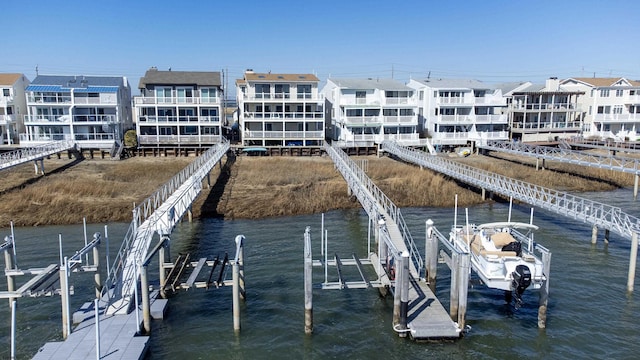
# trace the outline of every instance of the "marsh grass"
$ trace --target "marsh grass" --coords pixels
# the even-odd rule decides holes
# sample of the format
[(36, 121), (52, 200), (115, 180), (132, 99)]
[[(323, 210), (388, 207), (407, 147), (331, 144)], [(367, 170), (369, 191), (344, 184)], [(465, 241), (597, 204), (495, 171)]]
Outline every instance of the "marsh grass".
[[(32, 164), (26, 164), (3, 172), (4, 177), (0, 185), (0, 224), (7, 224), (11, 221), (20, 226), (82, 223), (83, 216), (91, 223), (130, 221), (134, 203), (138, 204), (192, 161), (193, 157), (134, 157), (123, 161), (87, 160), (74, 163), (70, 160), (45, 160), (48, 176), (35, 176)], [(205, 188), (192, 207), (194, 216), (216, 216), (251, 219), (325, 212), (333, 209), (360, 208), (359, 202), (348, 194), (347, 184), (328, 157), (255, 157), (239, 156), (229, 167), (228, 179), (215, 190)], [(368, 175), (381, 190), (399, 207), (452, 207), (457, 193), (459, 206), (469, 206), (483, 201), (478, 191), (438, 173), (385, 157), (368, 156), (356, 158), (368, 160)], [(477, 155), (452, 159), (472, 166), (557, 190), (576, 192), (585, 191), (604, 191), (633, 184), (633, 176), (604, 170), (547, 162), (547, 169), (535, 171), (535, 160), (513, 158), (509, 159)], [(211, 181), (222, 178), (220, 166), (211, 171)]]

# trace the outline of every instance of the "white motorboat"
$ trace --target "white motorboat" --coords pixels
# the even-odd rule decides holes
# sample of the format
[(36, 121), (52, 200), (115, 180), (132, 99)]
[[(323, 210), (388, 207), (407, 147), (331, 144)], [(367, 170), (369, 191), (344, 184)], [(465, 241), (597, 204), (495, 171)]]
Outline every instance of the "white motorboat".
[(539, 245), (535, 244), (533, 234), (538, 227), (530, 223), (515, 222), (509, 221), (488, 223), (477, 225), (468, 223), (463, 226), (454, 225), (450, 234), (450, 241), (458, 248), (470, 254), (471, 270), (476, 273), (482, 282), (489, 288), (504, 290), (508, 302), (513, 294), (518, 304), (522, 303), (522, 294), (527, 289), (539, 290), (546, 280), (541, 254), (549, 250)]

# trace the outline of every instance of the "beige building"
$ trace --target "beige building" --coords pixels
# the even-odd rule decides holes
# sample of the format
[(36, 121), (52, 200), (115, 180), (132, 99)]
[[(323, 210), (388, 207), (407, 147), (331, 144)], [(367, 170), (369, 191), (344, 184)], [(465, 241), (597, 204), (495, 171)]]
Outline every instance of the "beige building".
[(25, 91), (30, 82), (23, 74), (15, 73), (0, 74), (0, 145), (11, 145), (16, 144), (19, 140), (19, 133), (24, 131), (23, 118), (27, 111)]

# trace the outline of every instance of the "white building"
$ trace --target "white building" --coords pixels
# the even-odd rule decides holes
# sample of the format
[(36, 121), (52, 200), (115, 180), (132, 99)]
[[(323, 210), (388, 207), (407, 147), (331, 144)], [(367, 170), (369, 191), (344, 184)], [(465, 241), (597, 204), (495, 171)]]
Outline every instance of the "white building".
[(243, 79), (236, 79), (238, 110), (239, 131), (243, 146), (277, 147), (288, 146), (321, 146), (325, 138), (324, 129), (323, 97), (318, 93), (319, 78), (312, 74), (288, 74), (256, 73), (249, 70), (244, 73)]
[(549, 78), (544, 85), (531, 84), (524, 88), (520, 88), (512, 92), (511, 101), (508, 108), (512, 139), (527, 142), (553, 142), (566, 138), (578, 136), (581, 132), (583, 111), (578, 101), (580, 96), (584, 95), (584, 91), (565, 88), (561, 86), (557, 78)]
[(507, 102), (500, 88), (495, 88), (476, 80), (464, 79), (427, 79), (425, 80), (411, 80), (407, 85), (418, 92), (418, 106), (419, 120), (421, 127), (434, 145), (458, 146), (474, 142), (492, 140), (507, 140), (509, 135), (508, 128), (508, 118), (505, 112)]
[(331, 119), (331, 138), (342, 146), (372, 146), (385, 140), (393, 140), (404, 145), (421, 145), (418, 128), (417, 101), (415, 90), (399, 82), (389, 79), (343, 79), (329, 78), (322, 91), (326, 99), (327, 119)]
[(23, 74), (8, 73), (4, 74), (0, 74), (0, 145), (5, 144), (11, 145), (18, 142), (18, 134), (22, 131), (24, 131), (23, 118), (27, 111), (25, 93), (25, 89), (29, 84), (29, 80)]
[(20, 145), (25, 146), (38, 145), (53, 141), (66, 140), (74, 140), (80, 148), (111, 149), (123, 136), (125, 130), (132, 128), (131, 107), (131, 91), (126, 77), (78, 76), (66, 76), (38, 75), (26, 89), (27, 114), (24, 118), (25, 132), (20, 134)]
[(140, 96), (134, 97), (134, 116), (136, 120), (136, 129), (138, 137), (138, 145), (142, 147), (180, 146), (197, 147), (206, 147), (221, 141), (222, 137), (222, 124), (224, 120), (222, 109), (222, 97), (223, 91), (220, 72), (182, 71), (160, 71), (152, 66), (139, 81)]
[(628, 80), (624, 78), (597, 78), (571, 78), (561, 81), (561, 86), (565, 88), (585, 92), (584, 96), (579, 96), (578, 101), (584, 113), (583, 137), (595, 137), (603, 139), (611, 138), (622, 141), (638, 141), (640, 137), (640, 82)]

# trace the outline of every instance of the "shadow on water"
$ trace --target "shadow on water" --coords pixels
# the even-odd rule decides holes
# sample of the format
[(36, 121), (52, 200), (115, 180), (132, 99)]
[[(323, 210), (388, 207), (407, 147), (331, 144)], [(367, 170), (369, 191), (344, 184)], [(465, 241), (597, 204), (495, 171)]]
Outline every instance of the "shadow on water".
[(219, 175), (216, 181), (204, 202), (201, 208), (201, 213), (203, 217), (223, 217), (223, 214), (218, 213), (217, 208), (222, 198), (223, 194), (232, 174), (232, 168), (236, 161), (236, 155), (232, 152), (228, 152), (226, 161), (222, 167)]

